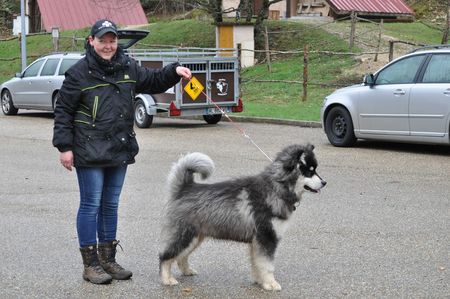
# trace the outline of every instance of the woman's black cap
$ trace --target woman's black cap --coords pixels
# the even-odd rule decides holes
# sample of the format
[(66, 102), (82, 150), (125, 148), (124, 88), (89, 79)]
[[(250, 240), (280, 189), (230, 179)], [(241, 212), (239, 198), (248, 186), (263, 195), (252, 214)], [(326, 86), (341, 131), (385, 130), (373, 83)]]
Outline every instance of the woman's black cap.
[(111, 21), (106, 19), (101, 19), (103, 20), (99, 20), (92, 26), (90, 35), (93, 37), (101, 37), (106, 33), (110, 32), (113, 33), (117, 36), (118, 36), (117, 27), (115, 23)]

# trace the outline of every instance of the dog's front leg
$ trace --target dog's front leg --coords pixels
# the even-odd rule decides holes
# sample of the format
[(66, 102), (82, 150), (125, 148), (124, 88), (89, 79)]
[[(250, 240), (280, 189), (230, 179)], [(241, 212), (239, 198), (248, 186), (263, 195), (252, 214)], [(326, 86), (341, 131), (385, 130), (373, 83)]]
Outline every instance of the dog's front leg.
[[(263, 289), (273, 291), (277, 291), (281, 290), (280, 284), (275, 280), (274, 275), (274, 267), (273, 262), (276, 245), (276, 241), (265, 243), (267, 242), (261, 243), (256, 237), (251, 244), (251, 255), (252, 269), (253, 277), (257, 283), (261, 285)], [(266, 236), (263, 238), (267, 241)]]
[(254, 282), (260, 285), (262, 285), (262, 281), (260, 276), (260, 272), (257, 266), (256, 265), (256, 258), (254, 242), (249, 245), (250, 252), (251, 270), (252, 278)]

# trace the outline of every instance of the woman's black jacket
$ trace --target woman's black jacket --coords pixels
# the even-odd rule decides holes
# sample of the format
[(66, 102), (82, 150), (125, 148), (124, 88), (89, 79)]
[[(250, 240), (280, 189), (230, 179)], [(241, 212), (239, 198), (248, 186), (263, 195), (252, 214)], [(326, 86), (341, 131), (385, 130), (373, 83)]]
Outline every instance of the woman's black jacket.
[(180, 78), (176, 72), (177, 63), (171, 64), (161, 69), (151, 69), (139, 66), (135, 60), (118, 51), (112, 68), (107, 68), (93, 55), (92, 50), (86, 52), (86, 56), (79, 61), (66, 72), (66, 77), (59, 93), (55, 108), (55, 114), (53, 144), (61, 152), (72, 150), (74, 154), (74, 167), (102, 167), (115, 166), (134, 163), (134, 158), (139, 150), (133, 129), (134, 119), (134, 108), (133, 101), (136, 93), (162, 93), (179, 82)]

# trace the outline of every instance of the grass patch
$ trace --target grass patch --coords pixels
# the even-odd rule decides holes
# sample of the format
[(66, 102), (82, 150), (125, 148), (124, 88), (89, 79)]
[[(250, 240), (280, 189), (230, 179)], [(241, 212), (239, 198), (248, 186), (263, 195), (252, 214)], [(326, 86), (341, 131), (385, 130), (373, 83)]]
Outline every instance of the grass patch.
[(215, 47), (215, 27), (211, 21), (185, 20), (178, 20), (174, 21), (164, 21), (148, 25), (139, 29), (149, 30), (150, 34), (139, 43), (138, 47), (143, 48), (156, 45), (168, 45), (188, 47), (204, 47), (208, 48)]
[(267, 23), (270, 34), (270, 50), (287, 51), (302, 51), (307, 43), (310, 53), (308, 71), (308, 92), (306, 101), (302, 101), (303, 95), (303, 83), (263, 82), (257, 80), (264, 80), (303, 81), (303, 53), (284, 55), (277, 55), (272, 63), (272, 73), (268, 72), (267, 64), (261, 64), (241, 71), (242, 83), (242, 95), (245, 104), (244, 115), (249, 116), (268, 117), (301, 120), (310, 120), (315, 121), (319, 120), (320, 109), (324, 97), (336, 88), (326, 86), (340, 80), (344, 80), (343, 70), (350, 67), (355, 63), (352, 58), (332, 56), (314, 53), (316, 51), (326, 51), (345, 52), (348, 48), (347, 43), (335, 36), (319, 28), (315, 28), (298, 22), (272, 21)]

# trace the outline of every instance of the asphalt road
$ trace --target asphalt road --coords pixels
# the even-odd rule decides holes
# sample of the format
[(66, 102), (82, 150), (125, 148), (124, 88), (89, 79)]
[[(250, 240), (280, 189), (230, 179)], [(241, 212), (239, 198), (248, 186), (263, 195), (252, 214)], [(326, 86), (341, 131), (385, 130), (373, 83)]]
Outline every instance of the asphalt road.
[(175, 271), (181, 285), (173, 287), (160, 286), (158, 275), (159, 230), (165, 195), (165, 179), (171, 165), (183, 152), (200, 151), (210, 155), (217, 165), (211, 181), (218, 181), (241, 175), (257, 174), (269, 163), (268, 159), (230, 123), (222, 122), (215, 126), (208, 126), (201, 121), (157, 119), (151, 129), (137, 131), (141, 149), (135, 165), (130, 166), (121, 201), (118, 237), (124, 249), (117, 254), (118, 261), (135, 273), (131, 281), (115, 281), (109, 286), (97, 286), (84, 282), (81, 276), (82, 268), (75, 228), (75, 218), (78, 202), (77, 184), (74, 172), (68, 172), (59, 165), (57, 152), (51, 145), (53, 119), (48, 113), (24, 113), (12, 117), (0, 116), (0, 222), (1, 234), (0, 257), (0, 298), (450, 298), (450, 147), (420, 146), (364, 142), (353, 148), (336, 148), (329, 145), (321, 129), (271, 124), (237, 123), (271, 158), (285, 145), (310, 142), (315, 143), (320, 175), (329, 183), (319, 195), (307, 194), (294, 215), (294, 220), (276, 254), (276, 277), (283, 291), (274, 293), (264, 291), (251, 283), (247, 245), (214, 241), (205, 242), (192, 257), (192, 265), (200, 274), (194, 277), (182, 277)]

